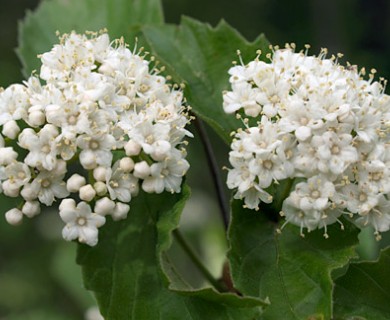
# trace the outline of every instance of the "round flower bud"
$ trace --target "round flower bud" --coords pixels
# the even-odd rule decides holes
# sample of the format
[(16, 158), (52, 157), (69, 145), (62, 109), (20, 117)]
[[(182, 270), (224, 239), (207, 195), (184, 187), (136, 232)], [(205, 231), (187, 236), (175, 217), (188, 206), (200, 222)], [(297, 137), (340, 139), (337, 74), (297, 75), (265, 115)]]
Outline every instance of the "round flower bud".
[(115, 202), (108, 198), (107, 196), (96, 201), (94, 209), (94, 212), (103, 216), (109, 214), (114, 210), (115, 206)]
[(100, 167), (96, 167), (93, 171), (93, 177), (98, 181), (105, 181), (106, 179), (107, 168), (106, 167), (98, 166)]
[(70, 198), (67, 198), (62, 200), (60, 205), (59, 206), (59, 211), (64, 210), (66, 209), (71, 210), (76, 208), (76, 204), (75, 200)]
[(37, 201), (28, 201), (23, 205), (22, 209), (22, 213), (28, 217), (31, 218), (34, 216), (38, 215), (41, 211), (40, 203)]
[(12, 225), (18, 225), (22, 223), (23, 215), (23, 214), (21, 210), (17, 208), (13, 208), (5, 213), (5, 217), (7, 222)]
[(149, 180), (148, 178), (147, 180), (143, 181), (142, 185), (142, 189), (147, 193), (154, 193), (156, 192), (155, 183), (152, 183), (155, 181), (153, 181), (154, 179)]
[(36, 189), (32, 188), (31, 184), (26, 184), (28, 185), (25, 185), (20, 193), (24, 200), (28, 201), (32, 201), (36, 199), (38, 197), (38, 193)]
[(63, 199), (59, 207), (59, 212), (61, 219), (65, 222), (71, 221), (74, 220), (74, 213), (77, 209), (75, 200), (68, 198), (67, 199)]
[(151, 171), (150, 168), (150, 167), (146, 161), (142, 161), (137, 163), (136, 163), (134, 167), (134, 176), (141, 179), (144, 179), (149, 176)]
[(33, 127), (37, 127), (43, 125), (45, 122), (45, 117), (44, 113), (40, 110), (35, 110), (31, 112), (30, 111), (28, 118), (28, 123)]
[(114, 211), (112, 213), (112, 217), (114, 221), (121, 220), (126, 218), (130, 209), (130, 207), (128, 204), (124, 204), (124, 203), (119, 202), (117, 203), (116, 203)]
[(107, 193), (107, 189), (106, 184), (100, 181), (97, 182), (93, 185), (95, 186), (93, 186), (98, 196), (102, 196), (106, 194)]
[(125, 157), (121, 159), (119, 163), (119, 167), (125, 172), (131, 172), (134, 168), (134, 161), (129, 157)]
[(66, 186), (68, 191), (71, 192), (78, 192), (80, 188), (86, 184), (86, 179), (82, 176), (78, 174), (73, 174), (67, 181)]
[(95, 154), (90, 150), (83, 150), (83, 152), (81, 153), (79, 158), (80, 162), (84, 169), (90, 170), (93, 169), (97, 167), (96, 158)]
[(96, 196), (96, 192), (92, 185), (88, 184), (86, 185), (81, 187), (79, 191), (79, 195), (80, 199), (81, 199), (88, 202), (90, 201)]
[(129, 140), (126, 144), (124, 148), (125, 148), (126, 155), (129, 156), (139, 155), (139, 154), (141, 150), (141, 145), (140, 145), (136, 142), (132, 140)]
[(9, 164), (13, 161), (17, 159), (18, 153), (14, 151), (12, 147), (5, 147), (0, 149), (0, 165), (4, 166)]
[(7, 122), (3, 125), (3, 127), (2, 134), (7, 137), (11, 139), (15, 139), (18, 135), (20, 131), (20, 129), (16, 122), (17, 121), (12, 120)]
[(18, 197), (20, 193), (19, 191), (20, 187), (10, 182), (10, 180), (7, 180), (3, 182), (2, 186), (3, 192), (6, 196), (11, 197)]

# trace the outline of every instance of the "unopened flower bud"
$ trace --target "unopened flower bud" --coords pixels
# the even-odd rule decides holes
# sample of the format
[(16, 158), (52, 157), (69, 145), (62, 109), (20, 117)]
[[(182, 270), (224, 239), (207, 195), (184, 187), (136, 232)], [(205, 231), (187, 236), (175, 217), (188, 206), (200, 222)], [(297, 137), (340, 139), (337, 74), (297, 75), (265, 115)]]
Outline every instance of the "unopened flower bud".
[(79, 195), (80, 199), (81, 199), (88, 202), (90, 201), (96, 196), (96, 192), (92, 185), (88, 184), (86, 185), (81, 187), (79, 191)]
[(36, 199), (38, 197), (38, 193), (37, 190), (31, 187), (31, 184), (26, 184), (28, 185), (25, 185), (20, 193), (24, 200), (28, 201), (32, 201)]
[(60, 212), (62, 210), (68, 209), (66, 210), (71, 210), (76, 208), (76, 203), (74, 199), (67, 198), (62, 200), (60, 206), (59, 204), (59, 208)]
[(11, 197), (18, 197), (20, 193), (20, 191), (19, 193), (20, 187), (10, 182), (10, 180), (7, 180), (3, 182), (2, 186), (3, 192), (6, 196)]
[(129, 140), (126, 144), (124, 148), (125, 148), (126, 155), (129, 156), (139, 155), (140, 151), (141, 151), (141, 147), (138, 143), (133, 141), (134, 140)]
[(84, 152), (80, 155), (79, 159), (81, 164), (85, 169), (89, 170), (93, 169), (97, 167), (96, 158), (95, 154), (90, 150), (84, 150)]
[(67, 184), (66, 186), (68, 191), (71, 192), (78, 192), (82, 186), (84, 186), (86, 183), (86, 179), (82, 176), (78, 174), (74, 174), (67, 180)]
[(44, 113), (40, 110), (35, 110), (31, 112), (30, 113), (28, 117), (28, 121), (31, 126), (36, 127), (43, 125), (45, 122), (45, 117)]
[(34, 216), (38, 215), (41, 211), (40, 203), (37, 201), (28, 201), (23, 205), (22, 209), (22, 213), (28, 217), (31, 218)]
[(136, 163), (134, 167), (134, 176), (141, 179), (144, 179), (150, 175), (150, 167), (146, 161), (142, 161), (137, 163)]
[(96, 201), (95, 207), (94, 208), (94, 212), (96, 213), (104, 216), (105, 215), (112, 213), (115, 207), (115, 202), (108, 198), (107, 196)]
[(115, 207), (114, 211), (112, 213), (112, 217), (114, 221), (121, 220), (126, 218), (130, 209), (130, 207), (129, 205), (124, 203), (118, 202)]
[(2, 134), (7, 137), (11, 139), (15, 139), (18, 135), (20, 131), (20, 129), (16, 122), (17, 121), (12, 120), (7, 122), (3, 125), (3, 127)]
[(146, 180), (144, 181), (143, 181), (142, 185), (142, 189), (147, 193), (154, 193), (156, 192), (155, 185), (153, 182), (151, 184), (150, 181)]
[(99, 166), (100, 167), (96, 167), (93, 171), (93, 175), (95, 179), (95, 180), (100, 181), (105, 181), (106, 179), (107, 168)]
[(94, 188), (98, 196), (102, 196), (106, 194), (107, 193), (107, 189), (106, 184), (100, 181), (99, 181), (94, 184)]
[(134, 168), (134, 161), (129, 157), (125, 157), (120, 160), (119, 167), (125, 172), (131, 172)]
[(5, 148), (0, 148), (0, 165), (3, 166), (10, 164), (12, 161), (16, 160), (18, 155), (17, 152), (14, 151), (12, 147), (3, 147)]
[(18, 225), (22, 223), (23, 215), (23, 214), (21, 210), (17, 208), (13, 208), (5, 213), (5, 217), (7, 222), (12, 225)]

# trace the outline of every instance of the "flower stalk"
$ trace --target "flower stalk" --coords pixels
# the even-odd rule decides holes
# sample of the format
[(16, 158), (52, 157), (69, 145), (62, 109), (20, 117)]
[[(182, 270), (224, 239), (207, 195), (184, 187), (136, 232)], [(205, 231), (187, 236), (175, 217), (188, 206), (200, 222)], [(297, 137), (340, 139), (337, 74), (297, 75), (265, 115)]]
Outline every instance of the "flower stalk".
[(224, 190), (224, 185), (223, 185), (215, 155), (209, 138), (206, 131), (205, 127), (202, 121), (196, 116), (194, 122), (197, 131), (201, 140), (206, 156), (207, 161), (211, 176), (216, 192), (219, 207), (224, 226), (226, 231), (228, 229), (229, 221), (229, 211), (228, 202)]
[(178, 229), (177, 229), (173, 231), (173, 234), (178, 243), (181, 247), (186, 253), (190, 259), (200, 272), (205, 278), (214, 288), (220, 292), (225, 292), (226, 288), (216, 279), (214, 277), (209, 271), (203, 264), (198, 256), (193, 249), (187, 242), (181, 233)]

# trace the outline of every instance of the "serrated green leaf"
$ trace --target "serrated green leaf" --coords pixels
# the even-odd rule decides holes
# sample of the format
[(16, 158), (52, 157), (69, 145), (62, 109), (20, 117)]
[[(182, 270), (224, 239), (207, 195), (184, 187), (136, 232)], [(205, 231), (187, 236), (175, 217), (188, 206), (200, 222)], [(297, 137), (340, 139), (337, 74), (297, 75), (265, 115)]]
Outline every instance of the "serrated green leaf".
[(390, 257), (390, 248), (385, 249), (387, 250), (382, 251), (378, 262), (363, 262), (350, 264), (348, 271), (344, 276), (337, 279), (336, 283), (334, 296), (335, 304), (335, 319), (368, 319), (383, 320), (390, 319), (390, 279), (389, 275)]
[(22, 62), (24, 75), (27, 76), (34, 70), (39, 68), (40, 62), (37, 58), (37, 55), (50, 50), (53, 45), (58, 42), (56, 31), (63, 33), (69, 32), (73, 30), (82, 33), (86, 31), (98, 31), (106, 27), (109, 33), (112, 38), (118, 38), (122, 36), (130, 43), (134, 43), (134, 39), (139, 33), (140, 26), (146, 24), (154, 24), (158, 25), (163, 23), (163, 14), (160, 0), (49, 0), (44, 0), (35, 12), (28, 12), (24, 20), (19, 25), (19, 45), (17, 52)]
[(161, 262), (163, 251), (169, 247), (171, 242), (171, 232), (177, 227), (182, 209), (189, 194), (187, 187), (181, 194), (172, 194), (152, 195), (141, 192), (131, 203), (131, 209), (128, 217), (125, 221), (117, 222), (107, 222), (100, 232), (98, 245), (92, 248), (79, 244), (78, 263), (83, 267), (83, 274), (86, 287), (94, 292), (105, 320), (114, 319), (181, 319), (233, 319), (257, 319), (264, 304), (261, 300), (254, 298), (243, 298), (233, 294), (221, 294), (209, 288), (201, 290), (171, 290), (167, 288), (171, 280), (163, 272), (161, 268)]
[(179, 26), (147, 27), (143, 29), (145, 37), (154, 54), (163, 64), (176, 82), (182, 82), (186, 84), (185, 95), (194, 112), (208, 123), (222, 138), (228, 144), (230, 140), (229, 133), (241, 125), (234, 116), (225, 114), (222, 107), (222, 91), (229, 89), (229, 80), (228, 70), (232, 65), (232, 61), (238, 59), (236, 51), (240, 50), (243, 57), (248, 57), (252, 59), (256, 56), (256, 50), (260, 49), (264, 51), (268, 50), (269, 43), (263, 35), (259, 36), (255, 41), (249, 42), (245, 39), (233, 28), (222, 20), (214, 29), (209, 25), (189, 18), (183, 18)]
[(346, 230), (342, 231), (338, 225), (328, 226), (329, 239), (323, 239), (322, 230), (314, 231), (301, 238), (299, 227), (287, 225), (279, 235), (276, 231), (278, 225), (268, 220), (264, 214), (243, 208), (241, 201), (233, 201), (233, 217), (229, 233), (231, 248), (229, 254), (233, 279), (238, 290), (245, 294), (270, 299), (270, 306), (266, 308), (262, 318), (266, 320), (291, 319), (332, 319), (332, 298), (333, 284), (331, 274), (333, 270), (343, 267), (355, 254), (354, 248), (357, 242), (357, 229), (349, 224), (345, 226)]

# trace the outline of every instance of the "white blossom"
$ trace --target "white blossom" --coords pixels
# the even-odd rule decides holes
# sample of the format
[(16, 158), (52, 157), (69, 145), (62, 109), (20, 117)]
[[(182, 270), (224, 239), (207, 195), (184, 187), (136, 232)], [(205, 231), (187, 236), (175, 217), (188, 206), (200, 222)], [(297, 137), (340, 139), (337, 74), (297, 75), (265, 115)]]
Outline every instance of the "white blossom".
[(107, 169), (106, 178), (106, 186), (112, 200), (118, 199), (119, 201), (126, 202), (130, 202), (132, 194), (136, 194), (138, 191), (138, 180), (135, 176), (130, 173), (125, 173), (119, 166), (118, 161), (113, 167)]
[(32, 193), (35, 194), (39, 201), (49, 207), (54, 202), (55, 198), (61, 199), (69, 195), (69, 192), (66, 188), (66, 184), (64, 181), (65, 172), (60, 168), (61, 164), (58, 164), (56, 168), (54, 168), (58, 170), (47, 171), (49, 170), (42, 170), (32, 181), (30, 185)]
[(97, 244), (98, 240), (98, 228), (105, 224), (105, 217), (92, 212), (91, 208), (88, 204), (84, 202), (79, 202), (76, 207), (75, 203), (69, 203), (65, 206), (61, 206), (60, 214), (61, 218), (66, 224), (62, 231), (62, 234), (65, 240), (69, 241), (73, 240), (78, 239), (79, 242), (89, 244), (87, 245), (93, 246)]
[[(77, 239), (89, 245), (95, 245), (97, 241), (97, 229), (105, 222), (100, 215), (112, 214), (113, 220), (125, 219), (130, 209), (129, 201), (138, 194), (141, 185), (150, 183), (152, 178), (155, 191), (180, 192), (183, 178), (189, 167), (186, 157), (184, 137), (193, 136), (185, 127), (189, 121), (182, 91), (168, 83), (155, 63), (147, 61), (142, 51), (131, 51), (122, 39), (111, 41), (105, 32), (82, 34), (71, 32), (60, 37), (60, 42), (49, 51), (39, 55), (42, 63), (39, 74), (32, 76), (21, 84), (15, 84), (0, 90), (0, 192), (10, 197), (22, 196), (22, 210), (14, 208), (7, 216), (10, 223), (17, 224), (24, 216), (33, 217), (41, 211), (41, 205), (50, 206), (61, 199), (60, 214), (67, 224), (63, 231), (63, 237), (67, 240)], [(67, 198), (71, 191), (80, 203)], [(86, 201), (94, 205), (94, 214)]]
[(149, 193), (160, 193), (165, 190), (172, 193), (176, 192), (180, 192), (180, 187), (182, 178), (187, 171), (189, 167), (189, 163), (184, 159), (179, 151), (174, 153), (168, 158), (163, 162), (155, 163), (150, 166), (150, 176), (145, 178), (142, 184), (143, 190)]
[[(259, 60), (260, 56), (247, 64), (236, 65), (229, 70), (231, 90), (223, 92), (223, 107), (226, 113), (237, 113), (244, 126), (234, 131), (229, 160), (232, 168), (228, 169), (227, 186), (235, 191), (234, 198), (243, 200), (245, 207), (258, 210), (262, 202), (269, 203), (276, 199), (287, 222), (300, 226), (302, 235), (304, 229), (312, 230), (322, 227), (327, 237), (327, 225), (337, 222), (340, 215), (347, 214), (359, 225), (372, 225), (377, 233), (387, 231), (390, 227), (388, 213), (390, 189), (390, 156), (389, 129), (390, 97), (384, 93), (384, 81), (376, 82), (372, 73), (367, 81), (362, 78), (364, 71), (358, 72), (354, 68), (342, 67), (335, 58), (327, 59), (325, 49), (316, 57), (303, 52), (297, 53), (288, 45), (285, 49), (274, 49), (268, 63)], [(242, 119), (242, 112), (249, 118)], [(274, 200), (273, 193), (278, 195)]]

